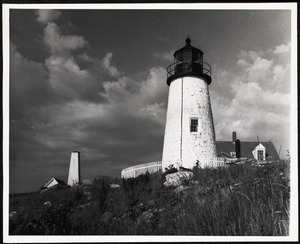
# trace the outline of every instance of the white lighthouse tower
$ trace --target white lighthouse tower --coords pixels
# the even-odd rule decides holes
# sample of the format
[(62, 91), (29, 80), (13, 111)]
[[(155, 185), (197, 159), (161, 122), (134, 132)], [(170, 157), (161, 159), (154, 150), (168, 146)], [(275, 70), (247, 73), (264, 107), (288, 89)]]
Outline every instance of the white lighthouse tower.
[(215, 139), (215, 134), (208, 86), (211, 82), (211, 76), (210, 65), (203, 61), (203, 52), (195, 47), (191, 46), (191, 39), (187, 37), (185, 46), (174, 53), (174, 63), (167, 67), (168, 76), (167, 83), (169, 86), (169, 93), (167, 114), (164, 139), (162, 162), (162, 166), (163, 170), (172, 164), (175, 167), (193, 168), (198, 161), (200, 166), (203, 162), (207, 163), (209, 160), (217, 157)]

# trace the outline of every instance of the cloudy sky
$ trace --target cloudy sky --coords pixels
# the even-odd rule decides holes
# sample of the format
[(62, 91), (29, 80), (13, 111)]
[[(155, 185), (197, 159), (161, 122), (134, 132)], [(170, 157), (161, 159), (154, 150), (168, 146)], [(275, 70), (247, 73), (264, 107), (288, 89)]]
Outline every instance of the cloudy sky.
[(76, 150), (81, 152), (82, 179), (88, 179), (98, 175), (120, 176), (121, 169), (139, 163), (161, 160), (168, 93), (168, 87), (166, 83), (166, 67), (172, 63), (174, 51), (184, 46), (187, 33), (192, 40), (191, 44), (204, 52), (204, 60), (212, 66), (212, 82), (210, 92), (217, 140), (231, 140), (231, 131), (236, 131), (239, 139), (243, 141), (256, 141), (258, 134), (261, 141), (272, 140), (277, 150), (282, 146), (282, 156), (286, 155), (285, 149), (289, 149), (291, 67), (290, 63), (291, 35), (291, 15), (289, 10), (122, 10), (49, 10), (11, 9), (10, 14), (10, 158), (9, 164), (10, 192), (23, 192), (36, 190), (52, 177), (56, 177), (66, 181), (71, 151)]

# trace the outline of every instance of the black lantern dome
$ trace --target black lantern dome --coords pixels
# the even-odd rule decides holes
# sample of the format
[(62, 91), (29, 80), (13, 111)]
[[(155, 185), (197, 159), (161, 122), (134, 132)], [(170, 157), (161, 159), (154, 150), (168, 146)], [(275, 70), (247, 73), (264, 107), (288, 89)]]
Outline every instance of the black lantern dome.
[(186, 76), (192, 76), (201, 78), (206, 81), (208, 85), (211, 83), (211, 69), (209, 64), (203, 62), (203, 52), (199, 49), (191, 46), (191, 39), (188, 37), (186, 40), (186, 45), (182, 48), (174, 52), (174, 63), (168, 66), (167, 69), (168, 74), (167, 81), (168, 86), (174, 80)]

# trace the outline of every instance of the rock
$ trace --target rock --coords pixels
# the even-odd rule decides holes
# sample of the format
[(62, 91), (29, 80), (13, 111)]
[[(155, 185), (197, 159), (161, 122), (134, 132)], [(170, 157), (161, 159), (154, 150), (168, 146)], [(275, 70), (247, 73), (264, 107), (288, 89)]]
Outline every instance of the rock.
[(52, 205), (53, 204), (49, 201), (47, 201), (42, 204), (46, 207), (51, 207)]
[(177, 186), (182, 185), (183, 181), (191, 179), (193, 175), (193, 172), (185, 171), (180, 171), (182, 172), (177, 172), (170, 174), (166, 175), (166, 182), (163, 184), (168, 187), (169, 186)]
[(100, 220), (102, 222), (105, 224), (109, 224), (113, 219), (113, 213), (111, 212), (105, 212), (102, 216)]
[(115, 188), (119, 188), (121, 186), (118, 184), (110, 184), (110, 187), (114, 189)]

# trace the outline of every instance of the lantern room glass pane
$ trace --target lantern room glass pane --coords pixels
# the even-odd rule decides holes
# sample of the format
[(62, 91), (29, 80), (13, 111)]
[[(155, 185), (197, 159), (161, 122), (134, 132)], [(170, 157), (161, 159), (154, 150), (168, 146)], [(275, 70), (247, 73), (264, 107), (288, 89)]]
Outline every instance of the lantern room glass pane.
[(184, 51), (183, 54), (183, 62), (191, 62), (192, 60), (192, 52), (190, 51)]
[(202, 56), (200, 52), (198, 52), (194, 51), (193, 54), (193, 61), (200, 61), (202, 64)]
[(183, 53), (181, 52), (182, 53), (177, 53), (176, 57), (174, 58), (178, 61), (182, 61), (183, 59)]
[(201, 64), (203, 63), (203, 56), (199, 51), (198, 55), (198, 59)]

